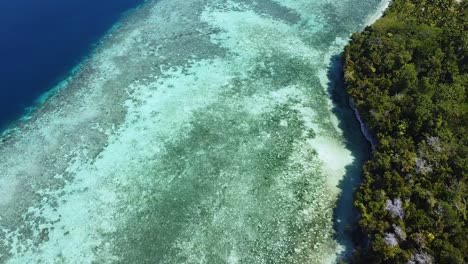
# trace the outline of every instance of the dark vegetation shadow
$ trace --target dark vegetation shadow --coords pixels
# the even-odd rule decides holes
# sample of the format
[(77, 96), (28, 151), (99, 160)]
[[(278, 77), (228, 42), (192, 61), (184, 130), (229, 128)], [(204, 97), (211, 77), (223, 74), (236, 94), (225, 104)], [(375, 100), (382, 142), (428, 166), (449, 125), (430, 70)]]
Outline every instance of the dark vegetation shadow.
[(371, 147), (362, 134), (359, 123), (356, 118), (353, 110), (350, 106), (348, 97), (344, 83), (343, 75), (342, 54), (331, 57), (327, 73), (328, 81), (328, 86), (327, 88), (333, 103), (333, 112), (338, 120), (338, 125), (343, 133), (345, 148), (351, 152), (354, 159), (352, 163), (345, 167), (345, 174), (337, 187), (342, 191), (338, 198), (337, 205), (333, 212), (333, 216), (335, 237), (339, 244), (345, 247), (338, 257), (338, 262), (349, 260), (353, 253), (353, 249), (358, 239), (356, 235), (357, 231), (358, 214), (353, 205), (354, 194), (360, 183), (363, 163), (370, 157)]

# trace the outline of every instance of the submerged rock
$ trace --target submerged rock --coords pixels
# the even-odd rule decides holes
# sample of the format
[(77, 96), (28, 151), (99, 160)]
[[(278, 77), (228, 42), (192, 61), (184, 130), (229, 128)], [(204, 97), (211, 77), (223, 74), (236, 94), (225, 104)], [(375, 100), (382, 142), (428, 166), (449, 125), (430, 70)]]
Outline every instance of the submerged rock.
[(339, 192), (338, 184), (354, 161), (353, 150), (347, 148), (327, 94), (327, 68), (330, 57), (340, 52), (350, 33), (358, 29), (378, 4), (377, 0), (318, 1), (282, 0), (256, 2), (241, 0), (160, 0), (149, 1), (123, 19), (99, 44), (93, 54), (50, 94), (41, 106), (7, 135), (0, 145), (0, 262), (9, 263), (332, 263), (346, 245), (340, 245), (334, 236), (333, 212)]

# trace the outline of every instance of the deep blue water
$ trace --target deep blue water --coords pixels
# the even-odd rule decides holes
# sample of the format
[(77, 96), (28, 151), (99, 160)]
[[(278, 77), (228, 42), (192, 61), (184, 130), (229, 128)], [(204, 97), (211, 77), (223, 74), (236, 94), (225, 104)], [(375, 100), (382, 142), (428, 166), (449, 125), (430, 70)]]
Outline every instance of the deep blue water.
[(0, 0), (0, 130), (12, 121), (16, 119), (42, 94), (57, 84), (92, 49), (93, 45), (118, 19), (125, 11), (140, 4), (144, 0)]

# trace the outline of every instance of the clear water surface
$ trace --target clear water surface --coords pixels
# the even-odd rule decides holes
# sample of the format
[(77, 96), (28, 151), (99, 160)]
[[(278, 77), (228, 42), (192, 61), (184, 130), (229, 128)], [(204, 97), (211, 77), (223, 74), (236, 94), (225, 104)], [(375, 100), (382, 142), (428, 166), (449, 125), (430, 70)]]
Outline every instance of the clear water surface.
[[(64, 79), (49, 97), (26, 119), (0, 138), (0, 263), (283, 263), (334, 263), (345, 257), (352, 247), (346, 230), (352, 219), (352, 188), (359, 176), (360, 166), (369, 148), (339, 87), (333, 63), (346, 44), (351, 33), (361, 29), (381, 12), (384, 6), (380, 0), (156, 0), (147, 2), (120, 20), (117, 26), (105, 35), (79, 68)], [(40, 76), (41, 63), (30, 69)]]
[(57, 84), (74, 67), (87, 55), (96, 41), (117, 22), (122, 13), (142, 3), (144, 0), (107, 0), (103, 1), (87, 0), (46, 0), (42, 1), (32, 0), (8, 0), (0, 2), (0, 129), (5, 128), (12, 121), (22, 115), (25, 109), (32, 106), (34, 101), (42, 94)]

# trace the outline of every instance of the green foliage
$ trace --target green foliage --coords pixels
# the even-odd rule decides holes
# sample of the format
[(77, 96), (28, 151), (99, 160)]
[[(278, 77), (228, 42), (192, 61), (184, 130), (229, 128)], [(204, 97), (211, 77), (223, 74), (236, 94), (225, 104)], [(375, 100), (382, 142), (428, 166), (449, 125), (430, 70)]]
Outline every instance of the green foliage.
[[(354, 34), (350, 43), (344, 51), (345, 79), (349, 94), (378, 142), (373, 157), (365, 164), (363, 181), (355, 197), (355, 205), (361, 214), (360, 227), (370, 241), (370, 246), (360, 245), (356, 251), (356, 263), (420, 263), (424, 261), (435, 263), (468, 263), (467, 219), (468, 181), (468, 40), (467, 4), (465, 0), (459, 3), (453, 0), (394, 0), (382, 18), (361, 33)], [(396, 236), (395, 232), (404, 232), (404, 238)], [(397, 214), (400, 209), (404, 211), (404, 216)]]

